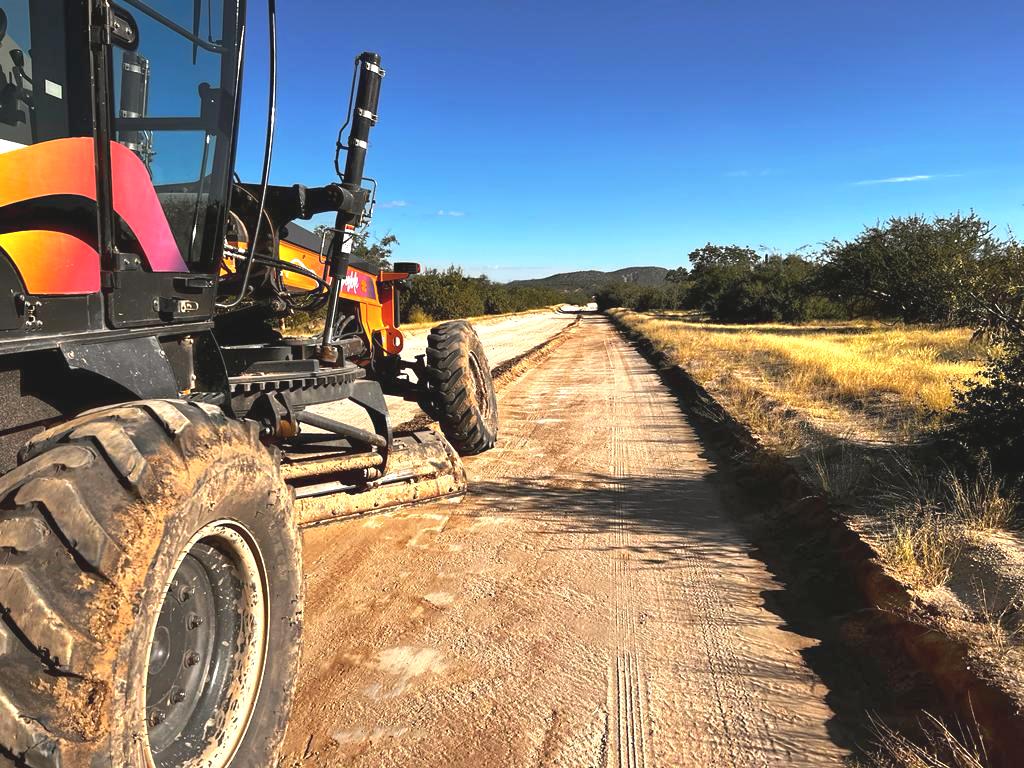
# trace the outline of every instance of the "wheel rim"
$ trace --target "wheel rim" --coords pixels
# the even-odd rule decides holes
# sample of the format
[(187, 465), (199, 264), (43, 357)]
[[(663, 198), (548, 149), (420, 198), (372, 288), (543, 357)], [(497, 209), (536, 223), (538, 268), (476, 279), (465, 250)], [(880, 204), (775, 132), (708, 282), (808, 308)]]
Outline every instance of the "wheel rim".
[(182, 550), (174, 565), (171, 578), (165, 588), (158, 619), (148, 645), (148, 665), (145, 690), (148, 751), (155, 768), (196, 765), (221, 768), (229, 764), (244, 736), (258, 696), (266, 654), (268, 606), (264, 564), (253, 538), (241, 523), (221, 520), (203, 527)]
[(468, 362), (471, 375), (473, 403), (475, 402), (481, 414), (486, 421), (490, 418), (492, 410), (492, 404), (491, 399), (488, 395), (488, 389), (486, 381), (484, 377), (483, 370), (475, 354), (470, 353), (468, 357)]

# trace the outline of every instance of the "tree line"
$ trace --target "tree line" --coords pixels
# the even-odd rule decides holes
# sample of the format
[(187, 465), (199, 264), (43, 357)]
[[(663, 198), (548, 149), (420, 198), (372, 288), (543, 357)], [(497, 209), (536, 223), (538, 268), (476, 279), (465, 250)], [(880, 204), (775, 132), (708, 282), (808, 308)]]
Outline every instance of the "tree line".
[(919, 216), (897, 217), (865, 229), (851, 241), (831, 240), (816, 254), (761, 252), (744, 246), (708, 244), (689, 253), (690, 267), (671, 270), (664, 287), (643, 288), (622, 284), (603, 287), (596, 297), (599, 307), (623, 306), (639, 310), (664, 309), (694, 310), (717, 322), (796, 322), (864, 317), (901, 320), (908, 323), (929, 322), (984, 325), (997, 316), (1024, 318), (1024, 247), (1013, 236), (999, 237), (992, 225), (974, 213), (929, 219)]
[[(715, 322), (795, 322), (865, 318), (972, 326), (991, 344), (991, 357), (981, 376), (959, 393), (947, 423), (947, 436), (974, 456), (986, 455), (997, 469), (1015, 477), (1024, 476), (1024, 246), (1013, 235), (999, 237), (991, 224), (972, 212), (930, 219), (919, 216), (896, 217), (867, 228), (848, 242), (833, 238), (815, 254), (760, 252), (744, 246), (708, 244), (689, 253), (689, 267), (670, 270), (663, 286), (648, 287), (629, 283), (607, 284), (594, 295), (600, 309), (626, 307), (638, 310), (689, 310)], [(440, 320), (529, 310), (562, 303), (585, 304), (592, 296), (539, 286), (511, 286), (464, 274), (457, 266), (442, 270), (430, 269), (409, 279), (402, 298), (402, 321)], [(355, 255), (387, 270), (397, 238), (390, 234), (374, 243), (364, 236), (356, 245)]]
[(989, 344), (989, 359), (981, 374), (955, 395), (955, 406), (945, 418), (944, 436), (962, 447), (966, 457), (990, 461), (995, 469), (1012, 478), (1024, 477), (1024, 246), (1013, 236), (998, 237), (993, 226), (975, 213), (929, 219), (919, 216), (896, 217), (865, 229), (850, 241), (831, 240), (815, 255), (763, 253), (742, 246), (708, 244), (689, 253), (690, 267), (670, 271), (666, 286), (653, 288), (608, 284), (596, 297), (600, 307), (624, 306), (642, 311), (662, 309), (689, 310), (716, 322), (797, 322), (862, 318), (969, 326)]
[(461, 268), (453, 266), (443, 270), (430, 269), (409, 279), (402, 295), (402, 321), (439, 320), (524, 311), (570, 302), (576, 298), (586, 302), (590, 297), (569, 294), (556, 289), (537, 286), (512, 286), (492, 281), (485, 276), (473, 277), (465, 275)]

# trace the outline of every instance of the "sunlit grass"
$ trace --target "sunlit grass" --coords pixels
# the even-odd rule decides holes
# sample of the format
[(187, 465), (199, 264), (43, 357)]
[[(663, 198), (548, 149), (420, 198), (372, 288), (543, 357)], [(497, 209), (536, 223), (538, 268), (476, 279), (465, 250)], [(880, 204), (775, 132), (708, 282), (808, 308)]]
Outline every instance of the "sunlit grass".
[(894, 575), (917, 590), (930, 590), (948, 582), (969, 532), (996, 530), (1010, 526), (1018, 499), (983, 463), (975, 473), (960, 473), (941, 462), (922, 464), (912, 456), (913, 446), (953, 403), (953, 393), (978, 372), (985, 362), (985, 349), (973, 342), (970, 329), (858, 322), (809, 325), (720, 325), (697, 322), (682, 313), (640, 313), (613, 309), (614, 316), (680, 365), (766, 446), (793, 460), (805, 479), (835, 501), (856, 506), (877, 520), (878, 555)]
[(748, 325), (723, 325), (693, 322), (683, 315), (638, 313), (626, 310), (612, 310), (620, 320), (649, 339), (702, 383), (714, 381), (726, 370), (743, 378), (747, 387), (755, 387), (764, 394), (798, 409), (828, 408), (829, 404), (862, 408), (870, 415), (896, 410), (915, 422), (913, 428), (921, 426), (931, 417), (949, 408), (953, 402), (953, 392), (977, 372), (984, 362), (984, 350), (974, 343), (969, 328), (889, 325), (865, 322), (798, 326), (774, 324)]

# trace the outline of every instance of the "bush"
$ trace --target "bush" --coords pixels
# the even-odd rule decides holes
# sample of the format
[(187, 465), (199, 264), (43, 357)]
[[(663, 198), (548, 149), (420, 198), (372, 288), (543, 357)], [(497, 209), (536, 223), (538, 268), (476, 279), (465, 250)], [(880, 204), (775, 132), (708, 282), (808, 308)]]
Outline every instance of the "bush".
[(777, 254), (761, 255), (751, 249), (737, 246), (718, 246), (709, 244), (690, 253), (690, 260), (693, 265), (685, 305), (703, 311), (713, 320), (725, 322), (800, 322), (812, 319), (834, 318), (843, 314), (842, 309), (821, 293), (819, 280), (820, 264), (795, 254), (783, 256)]
[(639, 286), (634, 283), (610, 283), (598, 289), (594, 298), (600, 311), (616, 307), (623, 307), (639, 311), (668, 310), (684, 308), (687, 284), (669, 282), (663, 286)]
[(412, 322), (413, 313), (421, 313), (436, 320), (444, 320), (492, 314), (500, 314), (530, 310), (573, 301), (575, 297), (556, 290), (530, 286), (509, 286), (491, 281), (486, 277), (468, 277), (458, 268), (454, 266), (442, 271), (430, 269), (409, 279), (402, 298), (403, 321)]
[(825, 249), (825, 284), (833, 298), (849, 305), (855, 313), (878, 317), (897, 317), (907, 322), (971, 322), (979, 294), (1001, 296), (1006, 292), (1005, 271), (1021, 268), (1022, 259), (1015, 243), (1002, 241), (992, 235), (993, 226), (972, 212), (966, 216), (959, 214), (929, 220), (920, 216), (894, 217), (884, 224), (867, 228), (851, 242), (832, 241)]
[(986, 453), (997, 471), (1011, 477), (1024, 478), (1024, 337), (1019, 335), (1004, 345), (1002, 350), (981, 373), (980, 377), (970, 383), (967, 389), (956, 394), (954, 408), (949, 418), (949, 430), (952, 437), (972, 454)]
[(435, 322), (435, 319), (429, 315), (418, 306), (414, 306), (408, 313), (406, 322), (413, 324), (423, 324)]

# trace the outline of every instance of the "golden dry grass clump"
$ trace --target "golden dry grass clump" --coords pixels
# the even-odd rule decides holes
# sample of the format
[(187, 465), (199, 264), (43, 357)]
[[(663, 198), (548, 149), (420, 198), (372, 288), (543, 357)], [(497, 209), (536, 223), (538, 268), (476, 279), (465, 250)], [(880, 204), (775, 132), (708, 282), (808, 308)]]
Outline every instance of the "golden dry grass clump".
[(980, 371), (986, 361), (985, 347), (974, 342), (969, 328), (891, 325), (871, 321), (796, 325), (726, 325), (697, 322), (687, 313), (639, 313), (627, 310), (611, 310), (618, 320), (648, 339), (699, 382), (766, 445), (796, 461), (805, 478), (833, 499), (870, 513), (879, 541), (878, 553), (893, 573), (917, 590), (929, 590), (947, 583), (969, 535), (1010, 527), (1019, 501), (1010, 488), (993, 476), (982, 461), (979, 471), (965, 475), (933, 459), (922, 464), (915, 452), (919, 442), (953, 404), (953, 392)]
[(624, 324), (643, 334), (699, 380), (710, 381), (727, 369), (767, 396), (783, 400), (789, 406), (800, 409), (827, 409), (831, 405), (857, 406), (868, 411), (888, 408), (909, 412), (918, 422), (951, 407), (954, 389), (976, 374), (984, 361), (984, 350), (973, 343), (970, 329), (891, 325), (874, 322), (853, 322), (800, 325), (763, 324), (753, 325), (726, 325), (692, 322), (682, 313), (643, 314), (625, 310), (613, 311)]

